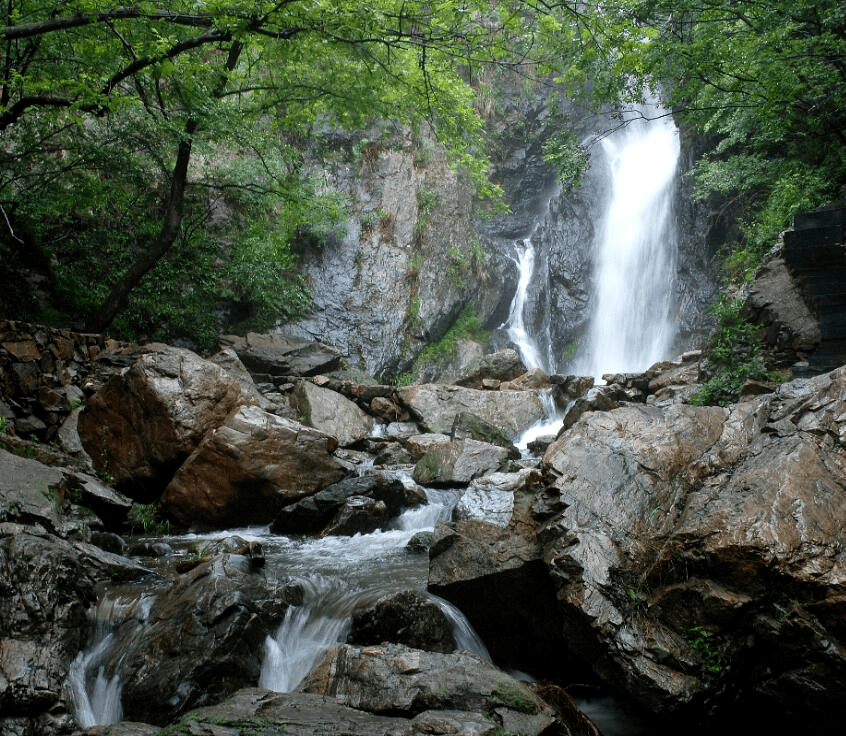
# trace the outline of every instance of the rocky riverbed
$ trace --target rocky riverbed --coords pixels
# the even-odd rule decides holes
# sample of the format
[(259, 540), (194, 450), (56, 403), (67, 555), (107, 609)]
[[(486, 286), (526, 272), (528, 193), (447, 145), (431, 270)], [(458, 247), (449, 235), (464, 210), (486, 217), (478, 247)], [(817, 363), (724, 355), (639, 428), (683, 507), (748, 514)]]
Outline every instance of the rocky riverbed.
[[(657, 731), (732, 726), (743, 713), (775, 732), (831, 733), (837, 729), (846, 691), (846, 557), (846, 368), (780, 385), (750, 384), (742, 402), (723, 409), (685, 403), (700, 381), (698, 353), (638, 374), (607, 376), (603, 387), (586, 378), (527, 373), (513, 350), (487, 356), (456, 383), (381, 387), (340, 371), (339, 354), (324, 345), (252, 335), (207, 360), (178, 347), (96, 343), (96, 351), (58, 359), (73, 363), (76, 402), (58, 401), (38, 440), (15, 431), (16, 407), (35, 406), (39, 393), (7, 392), (0, 464), (0, 731), (11, 734), (277, 733), (426, 734), (594, 734), (598, 731), (570, 696), (610, 695)], [(308, 611), (308, 623), (337, 621), (302, 677), (281, 687), (265, 672), (280, 631)], [(21, 332), (7, 342), (38, 365), (55, 341), (28, 342)], [(323, 573), (333, 565), (347, 571), (340, 594)], [(483, 646), (456, 635), (462, 625), (479, 635)], [(389, 586), (372, 584), (373, 570), (387, 571)], [(352, 555), (364, 547), (371, 562), (361, 567)], [(292, 559), (291, 547), (317, 554)]]

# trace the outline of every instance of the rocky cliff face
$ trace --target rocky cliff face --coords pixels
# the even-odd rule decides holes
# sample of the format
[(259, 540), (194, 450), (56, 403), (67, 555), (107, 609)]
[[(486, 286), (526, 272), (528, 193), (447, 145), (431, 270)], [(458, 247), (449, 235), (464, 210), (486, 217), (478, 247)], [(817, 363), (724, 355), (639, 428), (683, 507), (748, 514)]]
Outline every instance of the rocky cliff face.
[[(321, 175), (351, 201), (353, 210), (343, 237), (303, 256), (303, 267), (315, 297), (313, 314), (283, 329), (294, 334), (326, 341), (373, 374), (397, 373), (427, 344), (439, 339), (468, 304), (493, 334), (493, 347), (506, 347), (508, 338), (496, 330), (506, 321), (517, 283), (516, 244), (530, 237), (538, 255), (525, 315), (528, 331), (549, 345), (548, 368), (564, 373), (590, 313), (593, 238), (607, 185), (600, 146), (592, 147), (593, 160), (580, 188), (562, 192), (554, 168), (543, 160), (543, 142), (563, 126), (588, 139), (608, 126), (610, 121), (590, 116), (541, 93), (533, 97), (505, 93), (501, 111), (490, 120), (493, 179), (502, 185), (510, 213), (481, 219), (468, 184), (448, 167), (439, 148), (430, 141), (419, 141), (406, 134), (389, 144), (337, 139), (337, 162), (321, 164)], [(674, 311), (679, 334), (678, 353), (701, 341), (710, 323), (706, 312), (719, 284), (713, 255), (721, 243), (714, 213), (705, 205), (690, 201), (690, 184), (682, 174), (691, 166), (694, 142), (684, 141), (675, 211), (680, 233)]]

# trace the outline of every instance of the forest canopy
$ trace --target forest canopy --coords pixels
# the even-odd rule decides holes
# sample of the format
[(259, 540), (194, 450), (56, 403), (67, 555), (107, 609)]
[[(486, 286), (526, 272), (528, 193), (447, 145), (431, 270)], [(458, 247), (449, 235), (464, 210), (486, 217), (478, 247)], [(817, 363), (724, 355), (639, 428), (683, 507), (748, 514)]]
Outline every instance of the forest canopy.
[[(708, 142), (695, 170), (701, 197), (716, 191), (744, 202), (746, 246), (763, 250), (795, 211), (841, 196), (846, 177), (846, 11), (838, 1), (614, 0), (610, 3), (449, 1), (434, 3), (382, 0), (364, 4), (340, 0), (174, 0), (123, 5), (95, 0), (9, 0), (0, 11), (0, 270), (10, 316), (82, 320), (92, 329), (112, 328), (127, 336), (164, 332), (212, 345), (225, 304), (227, 317), (261, 325), (296, 315), (308, 308), (308, 292), (295, 270), (297, 239), (319, 245), (344, 222), (344, 202), (322, 189), (304, 172), (304, 147), (325, 131), (363, 129), (377, 120), (414, 129), (427, 125), (483, 196), (497, 196), (487, 177), (483, 120), (476, 105), (475, 76), (487, 64), (528, 71), (605, 111), (636, 103), (646, 93), (660, 94), (682, 125)], [(56, 311), (43, 313), (23, 272), (46, 272)], [(573, 150), (571, 160), (556, 161), (566, 168), (585, 159)]]

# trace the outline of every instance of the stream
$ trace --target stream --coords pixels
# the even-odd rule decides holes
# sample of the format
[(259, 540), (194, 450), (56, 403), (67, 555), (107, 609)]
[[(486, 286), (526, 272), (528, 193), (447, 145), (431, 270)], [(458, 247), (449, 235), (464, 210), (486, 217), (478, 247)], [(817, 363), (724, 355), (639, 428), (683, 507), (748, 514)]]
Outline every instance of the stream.
[[(297, 538), (270, 534), (269, 528), (259, 527), (159, 538), (154, 541), (176, 550), (194, 549), (233, 536), (261, 543), (265, 554), (265, 576), (295, 582), (303, 590), (303, 604), (290, 607), (277, 628), (268, 632), (262, 651), (255, 652), (262, 665), (259, 686), (280, 692), (293, 691), (323, 653), (334, 643), (345, 640), (353, 611), (389, 593), (412, 589), (425, 592), (428, 574), (428, 555), (407, 551), (408, 542), (416, 533), (433, 530), (436, 522), (449, 519), (460, 496), (460, 490), (426, 489), (428, 504), (408, 509), (393, 521), (388, 529), (349, 537)], [(88, 645), (71, 664), (67, 686), (77, 721), (84, 727), (113, 723), (122, 719), (120, 673), (106, 674), (101, 663), (110, 648), (117, 645), (113, 631), (131, 615), (142, 623), (152, 607), (156, 593), (142, 593), (136, 598), (127, 597), (126, 588), (120, 587), (103, 595), (94, 614), (95, 621)], [(438, 604), (452, 622), (457, 646), (489, 659), (486, 647), (456, 606), (435, 596), (428, 596)], [(411, 484), (410, 474), (399, 472), (400, 479)]]

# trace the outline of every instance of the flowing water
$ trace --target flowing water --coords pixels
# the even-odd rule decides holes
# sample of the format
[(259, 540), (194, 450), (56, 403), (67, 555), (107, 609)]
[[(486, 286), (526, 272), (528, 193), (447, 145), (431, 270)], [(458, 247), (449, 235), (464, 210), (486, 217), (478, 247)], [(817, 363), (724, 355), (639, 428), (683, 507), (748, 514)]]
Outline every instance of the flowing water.
[(610, 179), (610, 196), (595, 244), (593, 308), (585, 343), (576, 367), (577, 373), (599, 377), (606, 372), (631, 372), (645, 369), (655, 362), (668, 357), (674, 336), (671, 308), (677, 246), (676, 226), (671, 211), (679, 152), (678, 131), (667, 114), (654, 120), (635, 119), (602, 141)]
[[(438, 521), (449, 519), (461, 493), (457, 490), (427, 489), (428, 504), (406, 510), (388, 529), (351, 537), (299, 538), (272, 535), (267, 528), (238, 529), (204, 535), (191, 535), (169, 540), (173, 545), (186, 547), (231, 536), (262, 542), (266, 560), (265, 575), (298, 583), (303, 591), (303, 604), (289, 608), (276, 630), (269, 631), (262, 650), (255, 653), (262, 662), (259, 686), (282, 692), (294, 690), (327, 648), (345, 639), (354, 610), (388, 593), (411, 589), (425, 592), (428, 574), (428, 555), (411, 553), (405, 548), (414, 533), (432, 530)], [(142, 624), (153, 606), (153, 594), (128, 599), (120, 590), (101, 599), (95, 614), (96, 622), (87, 648), (77, 656), (70, 669), (67, 687), (77, 720), (84, 727), (113, 723), (121, 719), (121, 674), (105, 672), (101, 663), (112, 647), (119, 646), (112, 632), (132, 615)], [(431, 596), (451, 620), (458, 646), (489, 658), (485, 646), (461, 612), (445, 600)], [(408, 482), (411, 476), (399, 473)]]
[(518, 285), (510, 307), (508, 319), (504, 326), (508, 336), (520, 354), (525, 366), (530, 369), (537, 368), (545, 368), (535, 339), (530, 336), (525, 326), (524, 317), (525, 308), (534, 272), (535, 250), (529, 237), (516, 244), (517, 254), (515, 260), (519, 274)]

